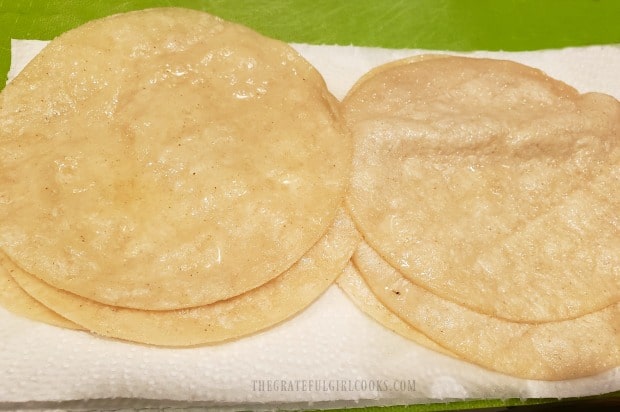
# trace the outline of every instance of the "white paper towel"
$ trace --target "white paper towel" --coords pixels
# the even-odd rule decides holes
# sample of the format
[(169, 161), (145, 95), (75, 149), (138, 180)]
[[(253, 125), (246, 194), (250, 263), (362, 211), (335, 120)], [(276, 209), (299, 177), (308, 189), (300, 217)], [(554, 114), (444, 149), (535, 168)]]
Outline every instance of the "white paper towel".
[[(620, 368), (592, 377), (569, 381), (547, 382), (517, 379), (496, 373), (429, 351), (383, 328), (360, 312), (336, 286), (332, 286), (318, 301), (295, 318), (267, 331), (231, 343), (188, 349), (164, 349), (120, 342), (96, 337), (83, 332), (64, 330), (20, 318), (0, 308), (0, 406), (31, 405), (53, 407), (53, 402), (87, 399), (131, 398), (145, 400), (183, 401), (183, 405), (206, 405), (233, 408), (243, 405), (245, 409), (276, 408), (333, 407), (419, 403), (466, 399), (497, 398), (572, 397), (598, 394), (620, 390)], [(542, 69), (552, 76), (565, 81), (582, 91), (602, 91), (620, 98), (620, 48), (612, 46), (593, 47), (516, 53), (476, 52), (471, 55), (511, 59)], [(338, 98), (342, 98), (354, 82), (367, 71), (378, 64), (424, 52), (419, 50), (392, 50), (335, 46), (294, 45), (324, 76), (330, 89)], [(45, 42), (13, 40), (12, 47), (11, 79), (44, 46)], [(127, 401), (118, 401), (120, 406), (127, 405)]]

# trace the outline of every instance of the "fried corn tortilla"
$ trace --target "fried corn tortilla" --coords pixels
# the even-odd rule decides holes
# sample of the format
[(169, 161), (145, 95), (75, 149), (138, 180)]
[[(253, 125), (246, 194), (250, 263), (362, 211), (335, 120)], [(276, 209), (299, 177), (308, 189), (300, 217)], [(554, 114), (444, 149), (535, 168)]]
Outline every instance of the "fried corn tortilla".
[(333, 282), (347, 264), (360, 239), (354, 225), (344, 212), (340, 211), (334, 224), (325, 235), (297, 262), (288, 270), (273, 280), (255, 289), (230, 299), (201, 307), (170, 311), (146, 311), (105, 305), (56, 289), (18, 268), (13, 268), (12, 274), (17, 282), (29, 293), (44, 304), (90, 331), (100, 335), (147, 344), (163, 346), (189, 346), (223, 341), (241, 337), (267, 328), (293, 316), (317, 299)]
[(425, 335), (402, 320), (388, 309), (379, 301), (368, 287), (357, 269), (352, 263), (349, 263), (336, 281), (338, 285), (355, 304), (361, 310), (373, 319), (390, 330), (420, 345), (432, 350), (455, 358), (459, 358), (457, 355), (434, 342)]
[(4, 308), (13, 313), (27, 318), (33, 320), (64, 328), (80, 330), (83, 328), (59, 315), (45, 306), (25, 292), (15, 281), (11, 276), (9, 266), (11, 264), (6, 262), (6, 257), (0, 253), (0, 307)]
[(380, 67), (363, 77), (344, 100), (344, 115), (354, 137), (354, 170), (347, 202), (352, 216), (367, 242), (409, 281), (447, 299), (476, 311), (512, 321), (544, 322), (575, 318), (619, 302), (620, 293), (620, 103), (610, 96), (594, 93), (583, 94), (537, 70), (513, 62), (459, 57), (445, 57), (438, 59), (410, 59)]
[(317, 71), (288, 45), (199, 11), (165, 8), (131, 12), (93, 21), (55, 38), (0, 95), (0, 247), (17, 265), (52, 286), (100, 303), (130, 308), (164, 310), (201, 306), (238, 295), (272, 280), (300, 259), (327, 231), (342, 200), (350, 167), (351, 143), (339, 117), (337, 103)]
[(356, 266), (371, 290), (384, 305), (406, 322), (448, 350), (452, 351), (465, 360), (499, 372), (526, 379), (561, 380), (590, 376), (620, 366), (620, 304), (616, 303), (598, 311), (570, 320), (533, 324), (508, 321), (473, 311), (436, 295), (409, 281), (380, 257), (368, 244), (363, 242), (356, 251), (353, 258)]

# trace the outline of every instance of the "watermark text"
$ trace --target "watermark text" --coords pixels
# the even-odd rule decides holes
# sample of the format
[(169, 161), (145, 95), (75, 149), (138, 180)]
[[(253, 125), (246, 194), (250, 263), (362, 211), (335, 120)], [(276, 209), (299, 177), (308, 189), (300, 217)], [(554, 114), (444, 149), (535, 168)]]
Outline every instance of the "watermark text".
[(375, 392), (415, 392), (415, 379), (399, 380), (394, 380), (378, 379), (374, 380), (362, 379), (259, 379), (251, 381), (252, 391), (259, 392), (364, 392), (368, 391)]

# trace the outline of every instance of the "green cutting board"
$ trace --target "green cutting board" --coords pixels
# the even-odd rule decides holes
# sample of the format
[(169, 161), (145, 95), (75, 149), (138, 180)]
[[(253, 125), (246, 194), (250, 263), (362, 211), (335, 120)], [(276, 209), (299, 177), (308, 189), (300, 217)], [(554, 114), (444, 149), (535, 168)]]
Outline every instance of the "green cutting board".
[(0, 0), (0, 89), (4, 86), (5, 76), (10, 63), (10, 38), (27, 38), (50, 39), (63, 32), (89, 20), (114, 13), (150, 7), (174, 5), (200, 9), (249, 26), (266, 35), (290, 42), (371, 46), (397, 48), (418, 48), (452, 50), (531, 50), (593, 44), (620, 44), (620, 0), (356, 0), (136, 0), (114, 1), (79, 0), (63, 1), (59, 0), (39, 1)]
[[(247, 25), (266, 35), (289, 42), (370, 46), (396, 48), (418, 48), (463, 51), (476, 50), (532, 50), (596, 44), (620, 44), (620, 0), (347, 0), (343, 1), (319, 0), (138, 0), (112, 1), (76, 0), (28, 1), (0, 0), (0, 88), (4, 87), (6, 76), (10, 63), (10, 38), (51, 39), (63, 32), (92, 19), (115, 13), (158, 6), (181, 6), (204, 10), (226, 19)], [(366, 411), (429, 411), (539, 403), (553, 401), (539, 399), (526, 401), (514, 400), (490, 400), (384, 408), (367, 408)]]

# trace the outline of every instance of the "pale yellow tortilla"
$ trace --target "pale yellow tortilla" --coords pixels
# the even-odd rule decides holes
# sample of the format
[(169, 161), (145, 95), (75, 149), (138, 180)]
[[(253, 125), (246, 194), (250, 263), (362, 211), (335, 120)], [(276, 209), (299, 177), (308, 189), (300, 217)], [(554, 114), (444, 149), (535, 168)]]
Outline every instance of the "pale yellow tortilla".
[(146, 311), (103, 305), (54, 288), (22, 270), (13, 270), (13, 277), (28, 293), (47, 306), (96, 334), (119, 339), (160, 346), (189, 346), (223, 341), (241, 337), (265, 329), (291, 317), (312, 303), (330, 286), (345, 267), (360, 239), (352, 222), (342, 210), (327, 234), (287, 271), (275, 279), (258, 288), (228, 300), (201, 307), (171, 311)]
[(347, 202), (352, 216), (367, 242), (410, 281), (440, 296), (480, 312), (513, 321), (542, 322), (574, 318), (620, 302), (620, 179), (620, 102), (609, 96), (593, 93), (580, 95), (571, 87), (545, 76), (542, 72), (513, 62), (445, 56), (440, 59), (408, 60), (375, 69), (356, 85), (343, 102), (345, 118), (354, 136), (354, 170)]
[(548, 380), (563, 380), (593, 375), (620, 366), (620, 304), (611, 305), (599, 311), (569, 320), (539, 324), (530, 324), (507, 321), (473, 311), (438, 296), (410, 282), (388, 264), (367, 243), (362, 243), (355, 252), (353, 260), (370, 289), (384, 305), (403, 320), (447, 349), (454, 352), (463, 359), (490, 369), (520, 378)]
[(343, 197), (350, 166), (351, 141), (339, 118), (337, 103), (317, 71), (288, 45), (198, 11), (165, 7), (121, 14), (88, 23), (53, 40), (0, 95), (0, 248), (22, 268), (55, 287), (105, 304), (144, 309), (174, 309), (198, 306), (233, 297), (273, 279), (297, 261), (326, 232)]
[(351, 263), (346, 266), (343, 272), (336, 281), (338, 285), (355, 304), (361, 310), (373, 319), (390, 330), (420, 345), (432, 350), (455, 358), (459, 358), (457, 355), (439, 345), (418, 330), (407, 324), (383, 305), (368, 288), (364, 280), (355, 266)]
[(15, 314), (29, 319), (64, 328), (80, 330), (83, 328), (76, 324), (59, 315), (45, 306), (25, 292), (15, 281), (10, 274), (7, 264), (5, 263), (6, 257), (0, 253), (0, 306)]

